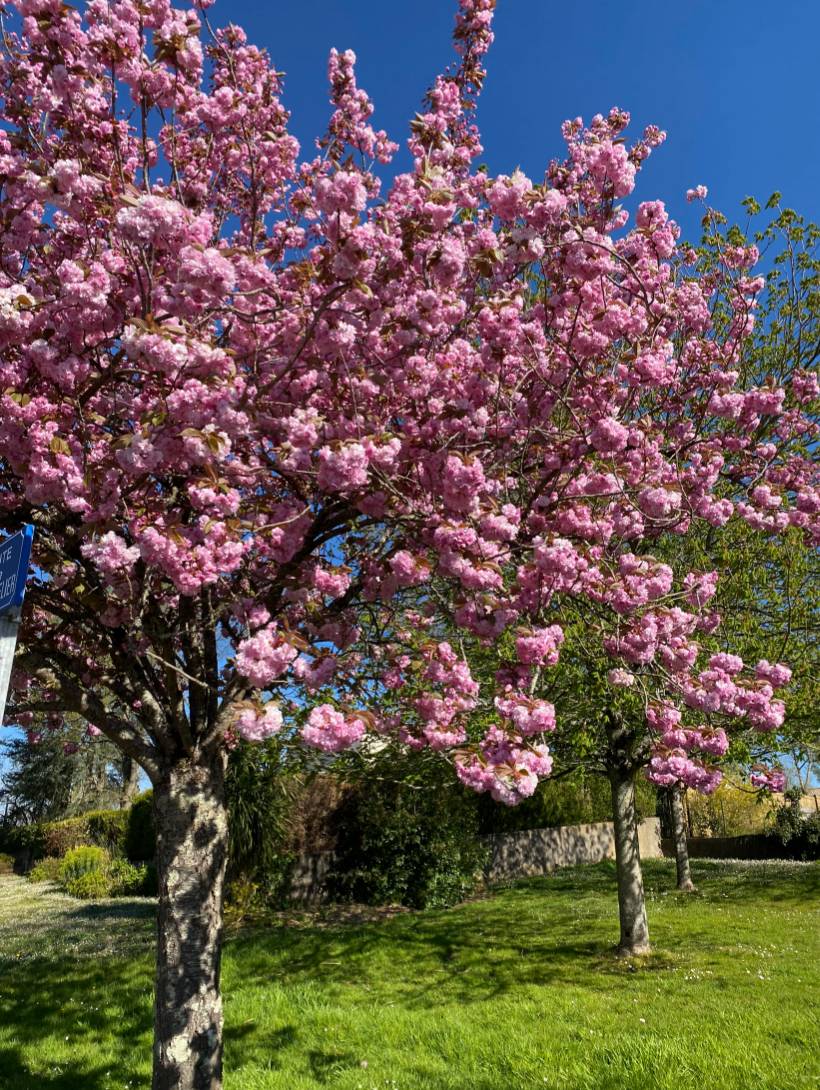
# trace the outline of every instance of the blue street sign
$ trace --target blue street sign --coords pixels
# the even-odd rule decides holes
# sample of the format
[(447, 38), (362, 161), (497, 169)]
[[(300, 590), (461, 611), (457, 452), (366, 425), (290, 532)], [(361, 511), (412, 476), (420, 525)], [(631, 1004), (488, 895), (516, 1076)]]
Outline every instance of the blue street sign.
[(23, 601), (34, 530), (34, 526), (28, 525), (23, 530), (0, 542), (0, 616), (10, 610), (19, 608)]

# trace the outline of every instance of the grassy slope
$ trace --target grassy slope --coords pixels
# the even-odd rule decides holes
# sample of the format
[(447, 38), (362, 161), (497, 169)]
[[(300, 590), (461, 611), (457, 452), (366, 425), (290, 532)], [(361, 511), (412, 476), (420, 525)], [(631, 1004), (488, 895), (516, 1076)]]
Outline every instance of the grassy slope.
[[(401, 915), (375, 924), (292, 927), (242, 933), (230, 942), (225, 961), (227, 1090), (515, 1090), (532, 1087), (577, 1090), (800, 1090), (820, 1085), (816, 999), (820, 985), (820, 866), (732, 865), (694, 862), (702, 896), (682, 897), (674, 894), (669, 863), (647, 864), (650, 921), (657, 952), (645, 965), (618, 964), (608, 951), (616, 935), (612, 867), (582, 868), (527, 882), (448, 912)], [(0, 1087), (6, 1090), (97, 1090), (147, 1086), (150, 1046), (150, 921), (137, 901), (85, 906), (14, 879), (0, 879)]]

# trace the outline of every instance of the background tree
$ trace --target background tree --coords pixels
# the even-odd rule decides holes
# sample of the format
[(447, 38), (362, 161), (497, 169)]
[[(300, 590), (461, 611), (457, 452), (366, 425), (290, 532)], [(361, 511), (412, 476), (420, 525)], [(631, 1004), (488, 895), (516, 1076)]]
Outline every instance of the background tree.
[(3, 767), (0, 797), (4, 824), (17, 825), (57, 819), (92, 810), (127, 804), (136, 792), (134, 765), (129, 766), (120, 750), (105, 740), (100, 741), (88, 735), (86, 723), (70, 717), (67, 722), (30, 728), (27, 732), (12, 736), (3, 744)]

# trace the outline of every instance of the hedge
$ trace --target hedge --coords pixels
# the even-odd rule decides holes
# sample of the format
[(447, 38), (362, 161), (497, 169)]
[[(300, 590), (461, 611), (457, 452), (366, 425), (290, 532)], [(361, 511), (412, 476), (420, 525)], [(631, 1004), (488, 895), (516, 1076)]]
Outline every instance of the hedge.
[(155, 837), (152, 813), (151, 792), (147, 791), (137, 798), (129, 810), (99, 810), (60, 820), (18, 827), (0, 829), (0, 852), (13, 856), (24, 855), (32, 862), (43, 858), (62, 857), (74, 849), (84, 847), (100, 847), (112, 856), (123, 856), (135, 862), (151, 862), (155, 854)]

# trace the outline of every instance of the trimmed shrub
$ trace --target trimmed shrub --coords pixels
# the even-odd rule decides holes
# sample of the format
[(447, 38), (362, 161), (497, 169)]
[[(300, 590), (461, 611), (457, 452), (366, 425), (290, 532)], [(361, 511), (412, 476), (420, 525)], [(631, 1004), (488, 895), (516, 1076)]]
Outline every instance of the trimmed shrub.
[(154, 862), (149, 862), (144, 865), (144, 877), (141, 895), (146, 896), (154, 897), (158, 895), (158, 874), (156, 866)]
[(409, 776), (395, 783), (373, 777), (365, 780), (343, 800), (337, 815), (339, 826), (339, 847), (329, 879), (330, 893), (338, 899), (375, 905), (397, 903), (416, 908), (445, 907), (456, 903), (472, 893), (481, 880), (489, 849), (479, 840), (477, 799), (458, 785), (439, 783), (442, 773), (427, 767), (418, 787), (411, 782), (412, 768), (408, 768)]
[(156, 866), (154, 862), (149, 862), (145, 864), (145, 872), (142, 893), (143, 896), (149, 896), (153, 897), (158, 895), (158, 874)]
[(81, 899), (98, 899), (111, 897), (111, 880), (108, 874), (101, 870), (89, 870), (74, 877), (65, 883), (65, 890), (70, 896)]
[(773, 816), (773, 832), (781, 844), (788, 849), (783, 854), (789, 858), (805, 861), (812, 861), (820, 858), (820, 811), (807, 816), (801, 813), (799, 806), (801, 792), (795, 788), (785, 793), (786, 804), (777, 808)]
[(42, 840), (44, 855), (61, 857), (71, 850), (83, 846), (87, 846), (92, 844), (87, 822), (85, 816), (79, 816), (52, 822), (42, 824)]
[(88, 812), (84, 814), (54, 822), (45, 823), (42, 827), (43, 850), (46, 855), (59, 857), (75, 847), (96, 845), (104, 848), (111, 854), (119, 854), (123, 850), (129, 815), (127, 810), (104, 810)]
[(122, 858), (117, 858), (112, 861), (108, 871), (108, 875), (110, 880), (111, 896), (145, 896), (148, 883), (148, 866), (144, 864), (133, 864)]
[(46, 857), (37, 862), (27, 875), (27, 880), (33, 883), (50, 881), (54, 882), (58, 882), (60, 878), (60, 870), (62, 866), (63, 860), (55, 857)]
[(104, 848), (112, 855), (122, 854), (124, 850), (126, 833), (129, 819), (129, 810), (102, 810), (85, 813), (83, 816), (87, 824), (88, 832), (91, 842)]
[(67, 888), (76, 879), (87, 873), (98, 872), (106, 875), (110, 865), (110, 858), (108, 854), (103, 848), (96, 846), (82, 846), (73, 849), (66, 853), (59, 869), (59, 880)]
[(156, 836), (153, 819), (152, 791), (149, 789), (137, 797), (128, 812), (124, 840), (124, 852), (127, 858), (133, 862), (148, 862), (154, 860), (156, 853)]
[(45, 854), (43, 842), (44, 838), (43, 827), (40, 823), (20, 826), (4, 826), (0, 831), (0, 852), (24, 858), (26, 865), (32, 860), (39, 859)]

